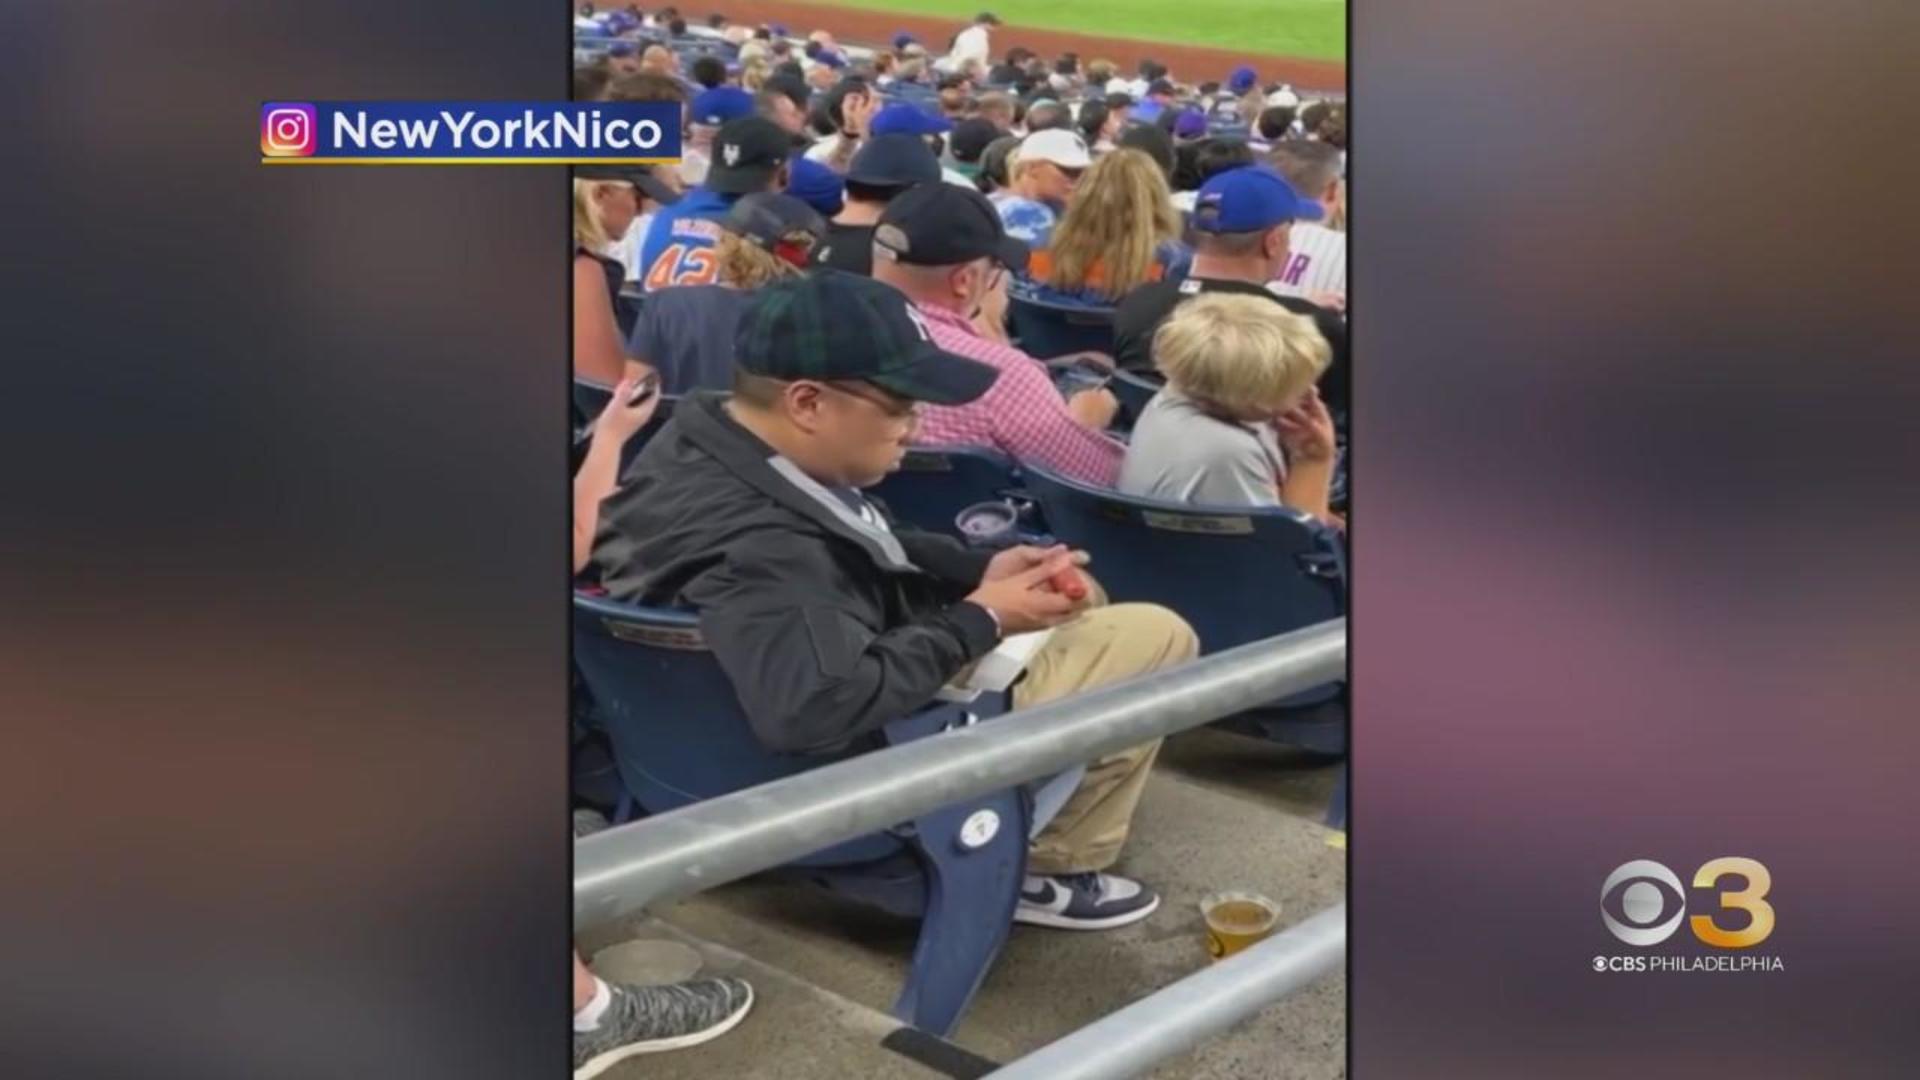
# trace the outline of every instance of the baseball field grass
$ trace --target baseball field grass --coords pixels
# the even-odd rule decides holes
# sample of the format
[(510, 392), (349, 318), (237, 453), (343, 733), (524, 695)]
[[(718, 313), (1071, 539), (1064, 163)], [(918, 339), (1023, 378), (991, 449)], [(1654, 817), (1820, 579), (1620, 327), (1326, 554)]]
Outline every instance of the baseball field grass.
[(1252, 55), (1284, 56), (1343, 61), (1346, 56), (1346, 0), (820, 0), (832, 5), (954, 18), (962, 22), (983, 10), (991, 10), (1008, 23), (1129, 38), (1241, 49)]

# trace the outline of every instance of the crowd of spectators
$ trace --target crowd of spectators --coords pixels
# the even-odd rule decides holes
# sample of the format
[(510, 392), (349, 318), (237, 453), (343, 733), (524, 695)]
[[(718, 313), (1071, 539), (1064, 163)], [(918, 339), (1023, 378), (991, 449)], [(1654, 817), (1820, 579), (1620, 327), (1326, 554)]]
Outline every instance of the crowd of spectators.
[[(1089, 553), (1021, 545), (992, 554), (897, 521), (866, 493), (917, 444), (976, 446), (1085, 484), (1154, 499), (1211, 506), (1288, 507), (1344, 532), (1345, 508), (1336, 498), (1348, 405), (1345, 102), (1309, 100), (1244, 64), (1214, 80), (1147, 60), (1129, 73), (1104, 58), (993, 47), (1001, 22), (985, 13), (939, 43), (900, 33), (887, 42), (842, 44), (830, 34), (628, 7), (601, 12), (584, 3), (576, 14), (576, 97), (680, 104), (685, 150), (679, 165), (578, 169), (574, 183), (574, 375), (617, 388), (576, 473), (575, 563), (615, 600), (693, 610), (761, 743), (772, 753), (816, 754), (872, 744), (880, 725), (917, 709), (1011, 633), (1052, 630), (1013, 693), (1022, 706), (1186, 661), (1200, 646), (1177, 612), (1149, 604), (1107, 604), (1095, 578), (1069, 590), (1060, 576), (1088, 565)], [(1158, 743), (1092, 762), (1041, 793), (1016, 922), (1096, 931), (1145, 919), (1159, 903), (1152, 886), (1112, 872)], [(1077, 313), (1109, 328), (1105, 349), (1042, 357), (1017, 329), (1021, 310)], [(622, 402), (644, 385), (678, 400), (672, 418), (617, 477), (618, 446), (646, 421)], [(1142, 410), (1127, 417), (1103, 380), (1059, 380), (1063, 362), (1161, 385)], [(694, 1030), (738, 1021), (739, 988), (705, 984)]]

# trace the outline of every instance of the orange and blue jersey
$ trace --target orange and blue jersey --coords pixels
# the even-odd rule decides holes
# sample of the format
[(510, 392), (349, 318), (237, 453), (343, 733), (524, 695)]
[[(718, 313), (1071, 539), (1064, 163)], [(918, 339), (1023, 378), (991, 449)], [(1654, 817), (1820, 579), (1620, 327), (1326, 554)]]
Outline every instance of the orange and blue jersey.
[(717, 193), (702, 187), (689, 192), (677, 202), (658, 211), (652, 220), (639, 253), (637, 270), (644, 291), (650, 292), (674, 286), (715, 284), (717, 280), (717, 260), (713, 251), (721, 230), (719, 224), (739, 196)]

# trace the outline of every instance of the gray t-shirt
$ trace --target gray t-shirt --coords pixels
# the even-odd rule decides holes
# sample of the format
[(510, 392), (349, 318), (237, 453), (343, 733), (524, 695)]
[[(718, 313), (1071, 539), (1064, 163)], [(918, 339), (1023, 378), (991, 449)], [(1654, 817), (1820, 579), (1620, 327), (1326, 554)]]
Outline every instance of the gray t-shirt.
[(1159, 392), (1143, 410), (1134, 427), (1116, 486), (1122, 493), (1176, 502), (1218, 506), (1280, 506), (1279, 486), (1285, 474), (1285, 463), (1274, 427), (1268, 423), (1244, 424), (1214, 418), (1170, 387)]

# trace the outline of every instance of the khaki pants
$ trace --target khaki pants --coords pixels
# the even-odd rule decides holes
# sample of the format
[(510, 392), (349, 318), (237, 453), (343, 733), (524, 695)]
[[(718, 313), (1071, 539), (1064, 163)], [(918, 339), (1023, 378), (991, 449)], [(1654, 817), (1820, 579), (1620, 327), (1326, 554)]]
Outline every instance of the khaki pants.
[[(1028, 665), (1024, 679), (1013, 688), (1013, 707), (1024, 708), (1182, 663), (1198, 654), (1198, 640), (1189, 625), (1172, 611), (1156, 605), (1135, 603), (1096, 607), (1057, 629)], [(1062, 874), (1101, 870), (1113, 865), (1120, 852), (1161, 740), (1157, 740), (1089, 762), (1083, 781), (1029, 846), (1028, 871), (1035, 874)]]

